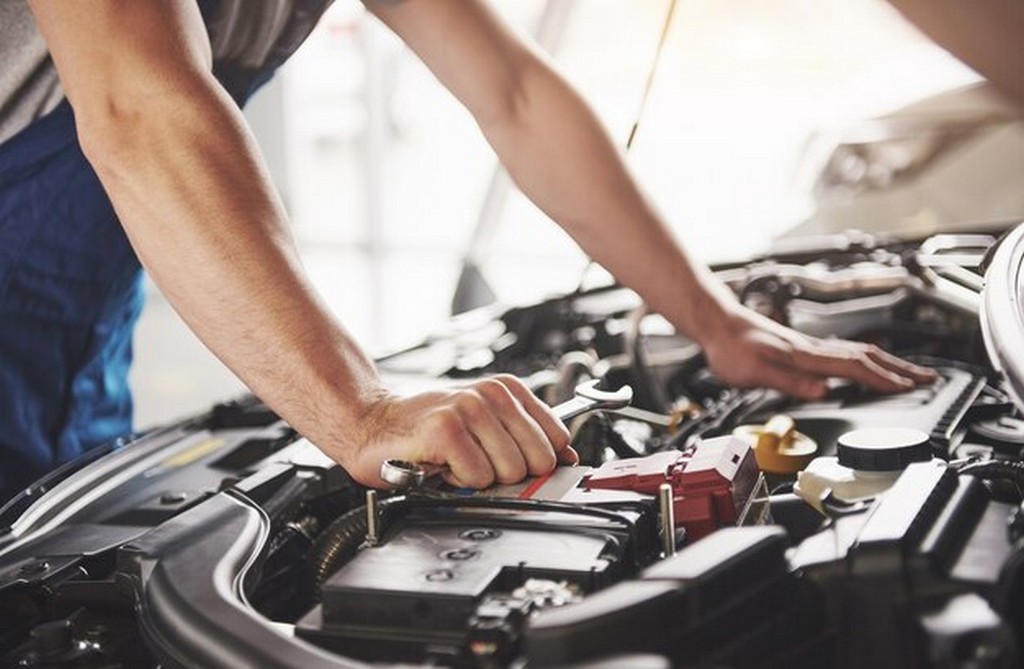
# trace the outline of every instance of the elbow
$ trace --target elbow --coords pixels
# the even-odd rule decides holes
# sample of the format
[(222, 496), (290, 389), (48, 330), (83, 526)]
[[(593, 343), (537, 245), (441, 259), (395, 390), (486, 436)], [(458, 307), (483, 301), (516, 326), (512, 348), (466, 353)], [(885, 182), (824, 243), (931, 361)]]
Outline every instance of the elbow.
[(520, 125), (527, 117), (530, 104), (528, 87), (521, 81), (511, 81), (498, 92), (490, 96), (479, 105), (473, 109), (473, 115), (478, 125), (487, 135)]
[(190, 80), (173, 82), (172, 86), (166, 81), (147, 82), (145, 87), (134, 86), (127, 90), (114, 88), (92, 91), (87, 98), (71, 99), (75, 114), (79, 144), (85, 156), (101, 178), (129, 174), (140, 159), (159, 156), (161, 152), (173, 149), (183, 138), (182, 129), (195, 128), (209, 112), (209, 104), (224, 104), (218, 97), (215, 79), (196, 76)]
[(543, 76), (546, 66), (532, 54), (521, 54), (508, 62), (493, 86), (482, 92), (478, 99), (469, 105), (471, 111), (479, 126), (487, 133), (521, 125), (528, 117), (534, 98), (534, 90), (538, 76)]
[(550, 122), (550, 115), (563, 113), (574, 105), (585, 105), (580, 97), (556, 69), (540, 55), (530, 52), (525, 54), (509, 67), (502, 86), (496, 91), (491, 92), (480, 106), (473, 109), (474, 116), (485, 135), (493, 140), (501, 137), (520, 136), (524, 132), (532, 132)]
[(74, 105), (78, 140), (83, 153), (94, 169), (101, 176), (117, 172), (118, 168), (130, 163), (132, 149), (145, 135), (146, 110), (140, 105), (118, 100), (115, 96), (102, 94), (85, 104)]

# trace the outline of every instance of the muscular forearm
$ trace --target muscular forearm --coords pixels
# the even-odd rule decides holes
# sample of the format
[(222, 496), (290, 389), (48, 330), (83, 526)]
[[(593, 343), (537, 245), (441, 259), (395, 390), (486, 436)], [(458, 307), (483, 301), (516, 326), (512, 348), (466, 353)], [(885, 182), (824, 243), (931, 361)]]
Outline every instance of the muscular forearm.
[(712, 335), (716, 315), (725, 315), (733, 302), (702, 265), (689, 261), (685, 252), (630, 174), (620, 154), (592, 111), (568, 85), (539, 59), (530, 58), (519, 79), (521, 103), (510, 113), (481, 123), (483, 130), (522, 190), (563, 227), (591, 257), (605, 265), (619, 280), (640, 292), (650, 304), (698, 341)]
[(280, 203), (275, 196), (251, 138), (236, 108), (211, 78), (200, 75), (186, 85), (122, 103), (116, 112), (89, 109), (80, 115), (80, 136), (143, 264), (193, 330), (250, 387), (314, 442), (342, 460), (357, 417), (382, 389), (370, 361), (326, 311), (302, 276)]
[(701, 265), (692, 263), (630, 175), (621, 156), (590, 108), (538, 53), (504, 24), (482, 0), (413, 0), (397, 3), (367, 2), (368, 6), (418, 53), (442, 82), (466, 105), (518, 185), (595, 259), (611, 270), (620, 281), (632, 287), (679, 328), (698, 339), (706, 339), (724, 314), (732, 308), (732, 301)]
[(461, 388), (400, 397), (389, 394), (377, 376), (372, 363), (320, 303), (302, 274), (281, 208), (238, 110), (212, 76), (210, 46), (195, 0), (125, 3), (118, 0), (30, 0), (76, 115), (79, 137), (143, 263), (198, 335), (279, 414), (366, 485), (378, 485), (381, 462), (389, 457), (445, 465), (450, 483), (480, 487), (547, 473), (557, 461), (575, 462), (565, 426), (517, 379), (508, 377), (480, 380)]

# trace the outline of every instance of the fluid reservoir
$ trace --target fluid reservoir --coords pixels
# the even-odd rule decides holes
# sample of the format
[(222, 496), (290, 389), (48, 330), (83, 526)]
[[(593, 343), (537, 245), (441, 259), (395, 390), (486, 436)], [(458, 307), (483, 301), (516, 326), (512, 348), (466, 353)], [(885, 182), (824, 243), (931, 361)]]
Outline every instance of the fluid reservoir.
[(908, 464), (933, 459), (928, 434), (916, 429), (891, 427), (858, 429), (842, 434), (837, 443), (837, 456), (816, 457), (798, 476), (793, 490), (796, 494), (823, 513), (826, 498), (848, 504), (873, 498), (893, 485)]

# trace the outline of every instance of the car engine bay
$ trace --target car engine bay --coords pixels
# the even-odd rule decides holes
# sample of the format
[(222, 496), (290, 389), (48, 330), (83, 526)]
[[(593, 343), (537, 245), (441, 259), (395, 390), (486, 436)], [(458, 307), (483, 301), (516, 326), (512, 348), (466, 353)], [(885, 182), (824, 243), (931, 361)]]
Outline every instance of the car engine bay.
[(98, 450), (44, 478), (0, 511), (0, 667), (341, 667), (374, 666), (531, 667), (1015, 667), (1024, 637), (1024, 425), (1013, 380), (985, 348), (1000, 337), (983, 329), (985, 269), (991, 284), (995, 249), (1014, 251), (1024, 227), (998, 246), (996, 234), (944, 235), (908, 242), (854, 233), (779, 246), (761, 259), (713, 268), (743, 304), (806, 333), (868, 341), (937, 371), (937, 381), (899, 395), (879, 395), (855, 384), (836, 381), (825, 399), (802, 403), (770, 390), (733, 388), (714, 377), (696, 344), (680, 336), (629, 289), (613, 286), (584, 289), (531, 306), (470, 311), (421, 344), (377, 361), (394, 388), (416, 390), (497, 373), (515, 374), (551, 405), (570, 400), (581, 383), (634, 389), (629, 408), (589, 413), (568, 423), (581, 464), (512, 486), (469, 492), (434, 482), (406, 490), (367, 490), (252, 396), (221, 404), (205, 413)]

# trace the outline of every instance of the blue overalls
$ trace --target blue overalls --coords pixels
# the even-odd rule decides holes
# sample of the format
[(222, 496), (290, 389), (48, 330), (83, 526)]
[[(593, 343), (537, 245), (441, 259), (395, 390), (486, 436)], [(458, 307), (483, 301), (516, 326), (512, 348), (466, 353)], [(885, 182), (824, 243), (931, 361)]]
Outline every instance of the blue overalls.
[(132, 359), (131, 333), (142, 306), (140, 267), (101, 184), (79, 148), (72, 111), (66, 100), (49, 114), (0, 145), (0, 504), (18, 489), (60, 463), (77, 456), (85, 450), (131, 431), (132, 403), (126, 375)]
[[(44, 473), (90, 449), (131, 431), (132, 402), (127, 376), (132, 358), (131, 334), (142, 307), (141, 268), (103, 188), (79, 146), (72, 109), (66, 100), (52, 112), (0, 145), (0, 506), (18, 490)], [(301, 45), (330, 0), (300, 0), (292, 3), (292, 15), (259, 68), (247, 67), (228, 61), (215, 63), (214, 73), (240, 105)], [(217, 0), (199, 2), (206, 21), (219, 20)], [(241, 3), (246, 13), (258, 6)]]

